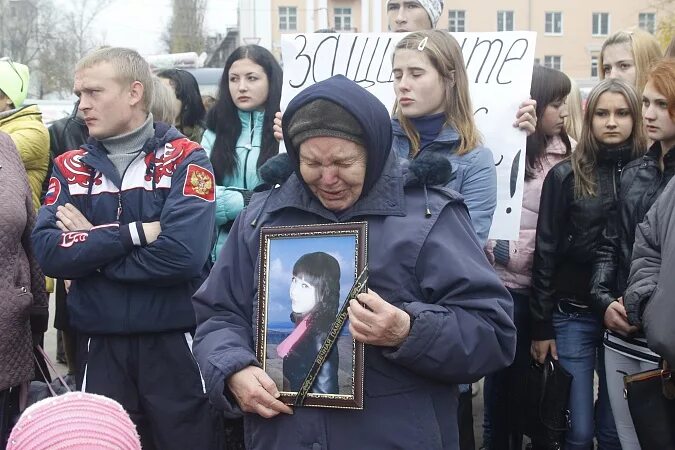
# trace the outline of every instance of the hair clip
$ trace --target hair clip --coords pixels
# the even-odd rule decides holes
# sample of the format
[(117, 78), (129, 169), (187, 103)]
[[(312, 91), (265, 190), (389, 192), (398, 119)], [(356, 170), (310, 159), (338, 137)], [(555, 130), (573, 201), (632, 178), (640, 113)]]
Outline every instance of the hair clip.
[(420, 43), (417, 48), (419, 51), (423, 51), (424, 50), (426, 46), (428, 41), (428, 37), (425, 37)]

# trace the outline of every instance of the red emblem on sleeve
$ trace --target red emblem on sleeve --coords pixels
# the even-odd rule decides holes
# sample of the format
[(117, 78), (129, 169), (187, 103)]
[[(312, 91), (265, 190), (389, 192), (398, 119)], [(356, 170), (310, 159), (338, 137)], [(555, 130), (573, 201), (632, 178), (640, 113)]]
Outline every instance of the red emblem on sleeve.
[(192, 196), (197, 197), (209, 202), (213, 202), (215, 199), (215, 185), (213, 173), (195, 164), (190, 164), (189, 163), (183, 191), (184, 196)]
[(57, 201), (61, 191), (61, 185), (59, 180), (55, 177), (51, 177), (49, 183), (48, 191), (45, 196), (44, 203), (45, 206), (53, 205)]

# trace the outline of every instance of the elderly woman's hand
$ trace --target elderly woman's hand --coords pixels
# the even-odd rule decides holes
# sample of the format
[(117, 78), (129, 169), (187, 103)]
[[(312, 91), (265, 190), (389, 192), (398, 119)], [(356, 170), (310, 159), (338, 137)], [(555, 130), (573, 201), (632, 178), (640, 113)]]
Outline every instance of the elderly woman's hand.
[(227, 381), (228, 386), (238, 403), (242, 411), (249, 413), (255, 413), (265, 418), (270, 418), (282, 413), (289, 414), (293, 414), (293, 410), (278, 399), (280, 395), (275, 383), (261, 368), (254, 366), (249, 366), (233, 374)]
[(352, 299), (348, 308), (350, 327), (350, 332), (357, 341), (367, 344), (390, 347), (398, 347), (407, 337), (410, 330), (410, 317), (406, 312), (383, 299), (375, 292), (369, 289), (367, 293), (358, 294), (357, 299)]

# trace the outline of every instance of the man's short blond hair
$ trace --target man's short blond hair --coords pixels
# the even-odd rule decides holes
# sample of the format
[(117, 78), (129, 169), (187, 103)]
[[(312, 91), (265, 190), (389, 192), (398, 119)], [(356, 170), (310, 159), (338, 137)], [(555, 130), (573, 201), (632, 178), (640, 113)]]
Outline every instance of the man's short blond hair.
[(90, 68), (98, 64), (106, 62), (111, 64), (116, 69), (116, 78), (121, 84), (130, 85), (136, 81), (140, 82), (144, 86), (144, 91), (142, 104), (146, 112), (149, 112), (152, 104), (153, 94), (153, 88), (152, 75), (149, 64), (139, 53), (131, 49), (120, 47), (103, 47), (91, 52), (78, 61), (75, 68), (75, 72)]

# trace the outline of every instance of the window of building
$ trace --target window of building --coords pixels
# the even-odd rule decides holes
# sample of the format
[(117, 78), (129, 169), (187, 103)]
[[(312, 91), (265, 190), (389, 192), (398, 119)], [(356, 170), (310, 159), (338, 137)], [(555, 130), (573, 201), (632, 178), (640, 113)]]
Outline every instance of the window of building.
[(451, 32), (465, 32), (465, 10), (448, 10), (448, 30)]
[(656, 22), (655, 17), (655, 13), (639, 13), (639, 28), (650, 33), (655, 34), (655, 28)]
[(591, 77), (594, 78), (598, 78), (599, 75), (598, 70), (598, 57), (596, 56), (592, 56), (591, 59)]
[(279, 27), (280, 31), (297, 31), (297, 7), (279, 7)]
[(592, 18), (592, 35), (597, 36), (605, 36), (609, 34), (609, 13), (593, 13)]
[(334, 8), (334, 25), (336, 31), (351, 31), (352, 26), (351, 23), (351, 8)]
[(544, 56), (544, 66), (550, 68), (558, 70), (562, 70), (562, 56), (556, 55), (548, 55)]
[(514, 31), (514, 15), (513, 11), (497, 11), (497, 31)]
[(545, 33), (558, 35), (562, 34), (562, 12), (545, 12)]

